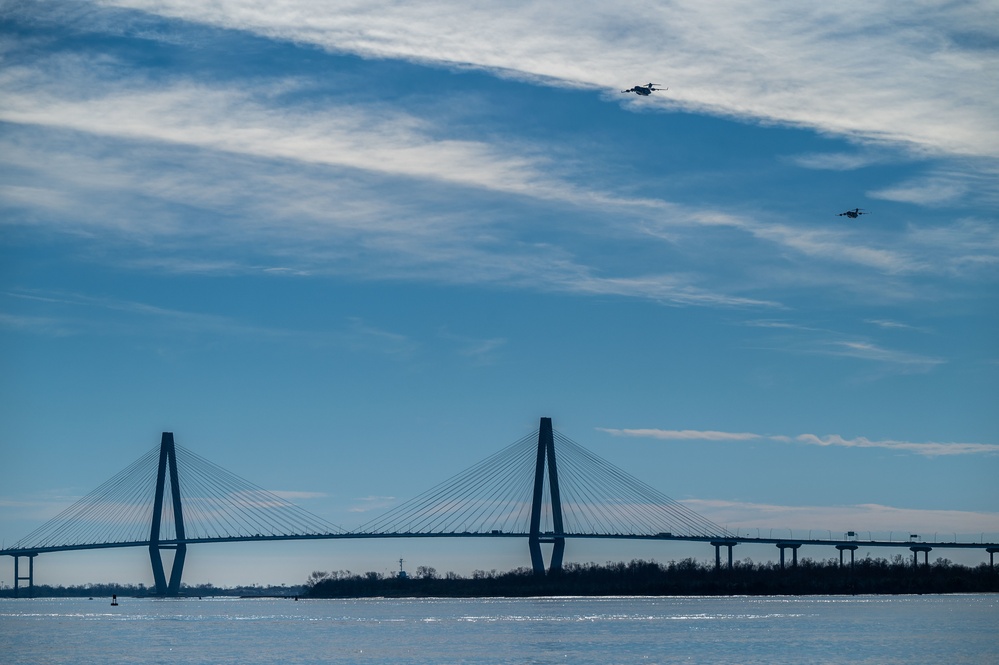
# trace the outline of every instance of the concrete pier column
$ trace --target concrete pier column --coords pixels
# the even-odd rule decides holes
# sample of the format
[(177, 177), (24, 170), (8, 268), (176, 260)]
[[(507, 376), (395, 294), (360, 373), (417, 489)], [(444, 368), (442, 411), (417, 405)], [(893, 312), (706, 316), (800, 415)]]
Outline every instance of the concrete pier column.
[(989, 553), (990, 557), (990, 568), (994, 571), (994, 557), (995, 553), (999, 552), (999, 548), (987, 548), (987, 552)]
[(859, 547), (856, 545), (837, 545), (835, 549), (839, 550), (840, 567), (842, 568), (844, 565), (844, 558), (843, 554), (845, 550), (849, 550), (851, 554), (850, 557), (850, 565), (851, 569), (854, 568), (855, 558), (855, 552)]
[(932, 548), (932, 547), (925, 545), (916, 545), (909, 548), (913, 553), (913, 564), (914, 570), (918, 565), (918, 552), (924, 552), (924, 565), (928, 566), (928, 555)]
[[(33, 582), (33, 561), (38, 553), (27, 553), (29, 554), (14, 555), (14, 585), (13, 589), (15, 598), (19, 597), (20, 582), (25, 581), (28, 583), (28, 597), (34, 597)], [(19, 565), (19, 561), (22, 556), (28, 558), (28, 575), (24, 576), (20, 574)]]
[(785, 567), (785, 549), (790, 548), (792, 551), (792, 566), (797, 567), (797, 551), (800, 546), (801, 548), (801, 543), (777, 543), (777, 546), (780, 550), (780, 564), (782, 571)]
[(728, 548), (728, 569), (733, 570), (733, 547), (739, 543), (736, 541), (727, 540), (725, 541), (713, 541), (709, 543), (715, 547), (715, 569), (720, 571), (721, 565), (720, 547), (724, 546)]

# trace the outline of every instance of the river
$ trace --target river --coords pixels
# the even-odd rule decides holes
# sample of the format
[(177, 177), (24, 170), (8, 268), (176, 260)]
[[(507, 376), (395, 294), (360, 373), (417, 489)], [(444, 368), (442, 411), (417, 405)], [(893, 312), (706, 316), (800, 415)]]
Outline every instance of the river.
[(161, 600), (121, 598), (115, 608), (108, 599), (0, 599), (0, 658), (6, 665), (157, 663), (174, 665), (227, 663), (256, 664), (380, 663), (433, 665), (472, 664), (630, 664), (703, 663), (743, 665), (777, 663), (911, 665), (918, 663), (999, 664), (999, 594), (936, 596), (542, 598), (520, 599), (401, 599), (319, 600), (210, 598)]

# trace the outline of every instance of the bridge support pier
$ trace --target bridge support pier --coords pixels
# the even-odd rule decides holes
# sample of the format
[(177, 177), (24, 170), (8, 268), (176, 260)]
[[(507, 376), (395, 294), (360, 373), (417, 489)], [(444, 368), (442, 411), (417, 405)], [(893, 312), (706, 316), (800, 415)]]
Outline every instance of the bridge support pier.
[[(19, 597), (20, 581), (28, 581), (28, 597), (33, 599), (34, 595), (33, 586), (34, 588), (33, 577), (33, 561), (37, 554), (36, 552), (22, 555), (14, 555), (14, 598)], [(22, 556), (28, 558), (28, 576), (21, 576), (19, 568), (19, 561)]]
[(721, 567), (721, 563), (720, 548), (724, 546), (728, 548), (728, 570), (733, 570), (733, 547), (739, 543), (736, 541), (727, 541), (713, 541), (709, 543), (715, 547), (715, 570), (718, 571)]
[(850, 566), (852, 570), (855, 565), (855, 552), (859, 547), (856, 545), (837, 545), (836, 547), (839, 551), (839, 556), (840, 560), (839, 562), (841, 569), (844, 565), (844, 558), (843, 554), (844, 550), (850, 550)]
[(532, 562), (533, 571), (536, 576), (545, 576), (546, 574), (541, 544), (553, 544), (549, 568), (547, 572), (548, 575), (554, 575), (561, 572), (565, 546), (565, 538), (540, 538), (529, 538), (529, 546)]
[(924, 565), (928, 566), (928, 555), (932, 548), (932, 547), (925, 545), (916, 545), (909, 548), (913, 553), (913, 567), (915, 570), (918, 566), (918, 552), (924, 552)]
[(990, 557), (990, 569), (995, 570), (994, 563), (994, 557), (995, 553), (999, 552), (999, 548), (987, 548), (987, 552), (989, 553)]
[[(539, 429), (535, 479), (529, 537), (529, 547), (534, 575), (545, 576), (545, 570), (540, 543), (553, 543), (553, 549), (548, 574), (554, 575), (561, 572), (565, 546), (564, 531), (552, 425), (551, 418), (541, 417)], [(544, 485), (546, 460), (547, 464), (551, 515), (553, 531), (542, 535), (540, 529), (544, 498)]]
[(779, 543), (776, 545), (780, 550), (780, 566), (783, 571), (785, 568), (785, 549), (790, 548), (792, 551), (792, 567), (797, 567), (797, 550), (801, 547), (801, 543)]

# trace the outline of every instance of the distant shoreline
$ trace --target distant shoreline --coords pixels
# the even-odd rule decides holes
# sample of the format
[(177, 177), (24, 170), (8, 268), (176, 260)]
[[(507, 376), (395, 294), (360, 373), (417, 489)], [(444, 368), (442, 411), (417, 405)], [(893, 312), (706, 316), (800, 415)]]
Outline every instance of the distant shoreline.
[(902, 557), (890, 560), (867, 558), (842, 567), (834, 560), (821, 562), (805, 559), (796, 567), (781, 568), (771, 563), (740, 562), (731, 569), (718, 569), (691, 559), (667, 564), (637, 560), (627, 564), (569, 564), (558, 574), (538, 577), (529, 569), (523, 568), (501, 574), (478, 571), (471, 579), (449, 574), (441, 578), (431, 568), (416, 578), (387, 577), (372, 573), (361, 575), (338, 573), (311, 578), (306, 594), (311, 598), (429, 598), (593, 596), (710, 596), (879, 595), (974, 593), (999, 593), (999, 574), (986, 564), (973, 568), (953, 564), (943, 558), (933, 564), (914, 567)]
[[(805, 558), (795, 567), (782, 568), (773, 563), (735, 562), (731, 570), (688, 559), (661, 564), (651, 561), (635, 560), (629, 563), (589, 564), (568, 563), (560, 573), (539, 577), (526, 567), (503, 573), (478, 571), (468, 578), (449, 572), (440, 577), (435, 569), (420, 566), (414, 576), (388, 576), (373, 572), (354, 574), (347, 571), (313, 573), (304, 585), (217, 587), (211, 585), (183, 586), (178, 598), (222, 597), (251, 599), (464, 598), (591, 597), (784, 596), (833, 595), (917, 595), (971, 593), (999, 593), (999, 571), (984, 563), (972, 568), (941, 559), (931, 564), (913, 566), (911, 560), (899, 555), (889, 559), (867, 557), (841, 567), (836, 559), (817, 561)], [(35, 585), (33, 598), (156, 598), (150, 586), (106, 583), (69, 586)], [(14, 598), (13, 588), (0, 589), (0, 598)], [(28, 589), (21, 587), (20, 597), (29, 597)]]

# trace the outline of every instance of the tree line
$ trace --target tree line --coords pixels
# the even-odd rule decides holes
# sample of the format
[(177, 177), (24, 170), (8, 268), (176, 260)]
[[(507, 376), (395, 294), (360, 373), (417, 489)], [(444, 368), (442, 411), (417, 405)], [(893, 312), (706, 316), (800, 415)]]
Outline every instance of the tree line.
[[(314, 571), (302, 585), (216, 587), (210, 584), (182, 585), (180, 595), (189, 597), (208, 596), (345, 598), (380, 597), (494, 597), (640, 595), (645, 596), (726, 595), (926, 594), (999, 592), (999, 573), (985, 563), (970, 568), (941, 557), (929, 565), (913, 566), (911, 558), (899, 554), (889, 559), (866, 557), (842, 568), (836, 558), (821, 560), (802, 558), (796, 567), (781, 568), (776, 562), (734, 561), (732, 571), (690, 558), (663, 564), (637, 559), (627, 563), (567, 563), (559, 573), (537, 578), (531, 569), (523, 567), (505, 572), (476, 570), (468, 578), (450, 571), (441, 575), (434, 567), (420, 566), (412, 576), (387, 575), (375, 572), (356, 574), (346, 571)], [(99, 583), (67, 586), (34, 585), (34, 597), (153, 597), (156, 590), (143, 584)], [(0, 588), (0, 597), (14, 597), (12, 587)], [(22, 587), (19, 594), (26, 598), (29, 589)]]
[(929, 565), (913, 566), (910, 559), (897, 555), (891, 559), (866, 557), (842, 568), (837, 559), (819, 560), (804, 558), (796, 566), (783, 569), (774, 562), (755, 563), (749, 559), (735, 562), (731, 570), (689, 558), (664, 564), (637, 559), (627, 563), (585, 564), (567, 563), (560, 572), (539, 577), (529, 568), (518, 568), (504, 573), (477, 571), (467, 578), (451, 572), (440, 577), (435, 569), (421, 566), (413, 577), (389, 576), (374, 572), (354, 574), (349, 571), (313, 572), (305, 583), (305, 595), (316, 598), (401, 597), (491, 597), (641, 595), (817, 595), (840, 594), (909, 594), (999, 592), (999, 575), (987, 564), (969, 568), (942, 558)]
[[(100, 597), (109, 598), (113, 595), (121, 597), (155, 597), (155, 588), (141, 584), (89, 583), (78, 585), (52, 585), (36, 584), (30, 593), (32, 597), (47, 598), (95, 598)], [(257, 585), (226, 587), (218, 587), (211, 584), (188, 585), (182, 583), (179, 596), (188, 597), (213, 596), (248, 597), (270, 597), (274, 596), (289, 597), (302, 596), (306, 588), (300, 585), (292, 586), (261, 586)], [(14, 598), (13, 587), (0, 588), (0, 597)], [(19, 591), (19, 597), (29, 597), (29, 588), (23, 585)]]

